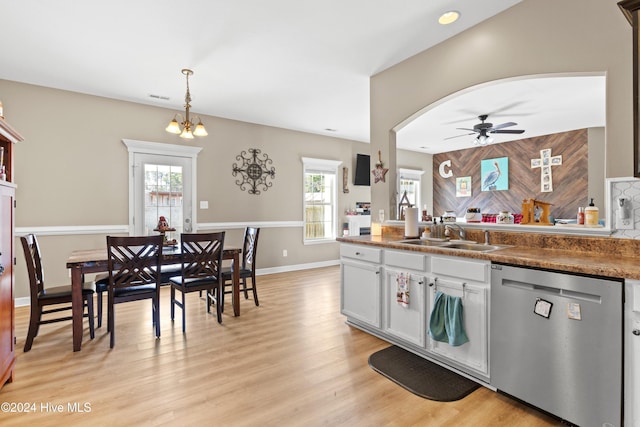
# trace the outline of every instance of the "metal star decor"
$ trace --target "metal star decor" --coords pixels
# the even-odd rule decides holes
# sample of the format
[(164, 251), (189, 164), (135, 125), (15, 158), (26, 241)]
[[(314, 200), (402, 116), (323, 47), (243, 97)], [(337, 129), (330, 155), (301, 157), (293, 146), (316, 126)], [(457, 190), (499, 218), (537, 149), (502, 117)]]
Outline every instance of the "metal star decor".
[(261, 191), (266, 191), (274, 184), (267, 181), (270, 177), (272, 180), (275, 176), (275, 168), (270, 166), (273, 162), (265, 152), (259, 159), (259, 155), (262, 151), (258, 149), (248, 149), (248, 151), (243, 151), (236, 156), (236, 160), (243, 161), (241, 165), (233, 163), (233, 176), (237, 176), (240, 172), (242, 179), (236, 180), (236, 184), (239, 185), (241, 190), (247, 190), (249, 194), (259, 195)]

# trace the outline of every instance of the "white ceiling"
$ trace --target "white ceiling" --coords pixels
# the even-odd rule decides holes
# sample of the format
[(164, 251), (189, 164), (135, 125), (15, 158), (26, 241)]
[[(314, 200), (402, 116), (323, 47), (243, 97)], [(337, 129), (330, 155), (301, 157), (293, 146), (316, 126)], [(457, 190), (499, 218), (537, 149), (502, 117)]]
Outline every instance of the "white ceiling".
[[(184, 109), (185, 80), (180, 69), (190, 68), (195, 71), (190, 80), (193, 112), (272, 126), (369, 142), (369, 77), (462, 31), (516, 4), (522, 0), (328, 0), (309, 2), (298, 0), (109, 0), (0, 0), (2, 53), (0, 60), (0, 79), (10, 80), (163, 107), (179, 111)], [(438, 15), (452, 8), (461, 12), (460, 20), (448, 27), (437, 24)], [(476, 109), (473, 113), (437, 119), (448, 121), (474, 116)], [(472, 126), (473, 120), (459, 125)], [(169, 98), (164, 101), (149, 95)]]
[[(510, 7), (521, 0), (401, 0), (328, 0), (308, 2), (297, 0), (189, 0), (174, 2), (166, 0), (112, 0), (108, 2), (72, 0), (0, 0), (2, 12), (0, 78), (183, 111), (185, 84), (182, 67), (195, 70), (190, 80), (193, 112), (278, 127), (369, 142), (369, 77), (466, 29)], [(434, 153), (472, 147), (474, 135), (451, 138), (469, 133), (456, 128), (472, 128), (483, 113), (493, 125), (511, 121), (518, 125), (506, 129), (526, 129), (523, 135), (492, 134), (497, 143), (563, 131), (605, 125), (605, 77), (585, 76), (509, 80), (468, 89), (424, 109), (421, 116), (398, 132), (398, 148)], [(449, 26), (440, 26), (436, 20), (442, 12), (454, 9), (461, 12), (461, 20)]]
[(474, 125), (480, 123), (478, 116), (484, 114), (489, 116), (486, 121), (497, 125), (507, 122), (515, 122), (516, 125), (502, 128), (506, 130), (522, 129), (526, 131), (521, 134), (488, 134), (494, 139), (493, 144), (567, 131), (595, 127), (604, 127), (606, 119), (606, 79), (604, 75), (583, 74), (563, 75), (530, 76), (519, 79), (508, 79), (467, 89), (440, 101), (435, 105), (426, 107), (415, 119), (398, 131), (397, 144), (401, 148), (433, 154), (475, 147), (474, 140), (477, 134), (457, 128), (473, 129)]

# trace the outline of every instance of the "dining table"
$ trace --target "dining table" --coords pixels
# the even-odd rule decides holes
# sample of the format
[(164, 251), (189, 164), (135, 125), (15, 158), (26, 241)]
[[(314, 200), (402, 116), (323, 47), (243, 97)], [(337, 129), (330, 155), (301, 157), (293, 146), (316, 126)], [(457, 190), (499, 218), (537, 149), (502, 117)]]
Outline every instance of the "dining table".
[[(98, 249), (78, 250), (72, 251), (68, 258), (66, 266), (71, 271), (72, 303), (73, 347), (73, 352), (81, 350), (83, 330), (83, 315), (84, 311), (82, 293), (82, 288), (85, 274), (103, 272), (108, 271), (108, 258), (107, 247)], [(232, 301), (234, 316), (240, 316), (239, 293), (240, 280), (239, 273), (239, 268), (234, 268), (232, 280)], [(163, 254), (161, 262), (164, 265), (181, 263), (181, 250), (178, 246), (172, 245), (163, 248)], [(233, 266), (239, 266), (242, 249), (237, 247), (225, 247), (223, 249), (223, 260), (233, 260)]]

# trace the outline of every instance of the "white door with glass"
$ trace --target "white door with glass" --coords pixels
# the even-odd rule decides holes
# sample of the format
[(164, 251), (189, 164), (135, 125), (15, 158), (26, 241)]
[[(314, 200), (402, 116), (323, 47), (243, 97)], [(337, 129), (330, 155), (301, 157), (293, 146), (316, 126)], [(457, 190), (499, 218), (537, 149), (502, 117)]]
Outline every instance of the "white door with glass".
[(161, 215), (165, 218), (169, 226), (175, 229), (174, 236), (168, 237), (178, 239), (181, 232), (193, 232), (192, 203), (192, 158), (153, 154), (135, 153), (133, 172), (134, 211), (133, 226), (135, 235), (150, 235), (157, 234), (156, 229)]

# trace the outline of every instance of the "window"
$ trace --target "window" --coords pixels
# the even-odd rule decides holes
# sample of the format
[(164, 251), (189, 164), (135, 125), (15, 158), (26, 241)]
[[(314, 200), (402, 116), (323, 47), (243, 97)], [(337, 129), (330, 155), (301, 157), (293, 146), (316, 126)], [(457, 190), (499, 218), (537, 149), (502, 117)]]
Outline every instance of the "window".
[(168, 165), (162, 164), (145, 163), (141, 165), (144, 169), (144, 178), (145, 182), (144, 187), (144, 235), (154, 234), (150, 231), (157, 227), (159, 217), (164, 215), (171, 227), (176, 228), (177, 233), (184, 231), (183, 226), (184, 221), (183, 202), (183, 166), (171, 164)]
[(123, 143), (127, 146), (129, 153), (129, 168), (131, 172), (129, 176), (129, 231), (131, 235), (146, 235), (157, 234), (153, 231), (157, 226), (159, 217), (164, 216), (171, 227), (176, 229), (174, 236), (182, 232), (193, 232), (196, 221), (195, 215), (196, 173), (196, 165), (197, 155), (202, 148), (124, 139)]
[(310, 243), (334, 241), (336, 237), (337, 227), (337, 169), (341, 162), (337, 161), (307, 158), (302, 158), (303, 164), (303, 193), (304, 237), (304, 243)]
[(421, 206), (421, 177), (424, 171), (398, 168), (398, 193), (399, 195), (398, 200), (400, 200), (406, 191), (407, 197), (412, 206), (420, 208)]

